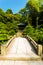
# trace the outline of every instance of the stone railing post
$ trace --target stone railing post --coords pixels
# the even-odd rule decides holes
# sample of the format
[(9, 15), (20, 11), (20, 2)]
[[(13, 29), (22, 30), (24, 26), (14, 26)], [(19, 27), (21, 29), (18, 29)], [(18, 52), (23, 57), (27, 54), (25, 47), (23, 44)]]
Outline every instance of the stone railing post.
[(38, 51), (37, 51), (39, 56), (42, 56), (42, 45), (38, 45)]
[(42, 55), (43, 53), (43, 44), (42, 46)]
[(1, 45), (1, 55), (4, 55), (2, 56), (6, 55), (6, 46), (5, 45)]

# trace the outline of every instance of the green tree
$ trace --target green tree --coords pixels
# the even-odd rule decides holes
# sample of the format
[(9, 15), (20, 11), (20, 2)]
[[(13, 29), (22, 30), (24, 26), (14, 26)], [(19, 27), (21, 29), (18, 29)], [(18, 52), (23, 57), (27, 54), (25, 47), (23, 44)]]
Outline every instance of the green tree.
[(30, 23), (29, 22), (29, 18), (28, 13), (26, 8), (24, 8), (19, 11), (19, 12), (21, 15), (20, 21), (26, 24)]
[(13, 14), (12, 10), (11, 9), (7, 9), (6, 13), (9, 14)]
[(38, 25), (38, 17), (40, 12), (40, 8), (39, 3), (41, 5), (40, 1), (41, 2), (42, 1), (36, 0), (29, 0), (26, 5), (26, 7), (29, 11), (30, 12), (29, 15), (31, 18), (32, 22), (31, 22), (34, 27), (37, 27)]

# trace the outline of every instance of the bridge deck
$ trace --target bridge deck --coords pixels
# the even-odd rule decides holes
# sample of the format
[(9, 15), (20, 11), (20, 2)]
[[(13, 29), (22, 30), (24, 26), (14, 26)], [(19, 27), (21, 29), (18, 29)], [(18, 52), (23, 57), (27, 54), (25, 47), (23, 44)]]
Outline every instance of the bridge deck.
[(16, 38), (13, 40), (12, 41), (10, 44), (9, 49), (7, 53), (7, 56), (12, 56), (10, 55), (17, 57), (15, 56), (19, 57), (18, 56), (20, 57), (29, 56), (31, 57), (32, 56), (37, 56), (34, 49), (33, 48), (27, 40), (26, 38), (19, 37), (17, 38)]
[[(36, 60), (40, 59), (40, 57), (35, 54), (35, 51), (32, 46), (30, 45), (30, 43), (28, 42), (26, 38), (19, 37), (12, 40), (12, 42), (10, 44), (8, 48), (7, 55), (4, 56), (0, 56), (0, 65), (33, 65), (34, 64), (34, 65), (43, 65), (43, 62), (35, 61)], [(34, 60), (34, 61), (30, 61), (30, 60)], [(29, 60), (28, 62), (27, 60)], [(16, 61), (15, 61), (16, 60)], [(19, 60), (19, 61), (18, 60)], [(23, 61), (24, 60), (24, 61)], [(35, 62), (34, 61), (35, 61)]]
[(8, 50), (6, 55), (4, 57), (0, 57), (0, 59), (2, 59), (7, 60), (5, 59), (14, 60), (35, 60), (33, 59), (37, 60), (41, 58), (36, 54), (34, 49), (31, 45), (26, 38), (18, 37), (14, 39), (13, 39), (8, 48), (10, 50)]

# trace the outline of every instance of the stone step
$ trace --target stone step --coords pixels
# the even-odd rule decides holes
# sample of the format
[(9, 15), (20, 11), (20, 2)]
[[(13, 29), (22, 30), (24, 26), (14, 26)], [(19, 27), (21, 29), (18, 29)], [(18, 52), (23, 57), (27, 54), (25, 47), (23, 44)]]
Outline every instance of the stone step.
[(10, 57), (0, 56), (0, 60), (10, 60), (21, 61), (37, 61), (42, 60), (41, 57), (37, 56), (38, 57), (27, 57), (29, 56), (25, 57), (26, 56), (22, 57), (12, 57), (8, 56)]
[(0, 65), (43, 65), (43, 61), (14, 61), (4, 60), (0, 60)]

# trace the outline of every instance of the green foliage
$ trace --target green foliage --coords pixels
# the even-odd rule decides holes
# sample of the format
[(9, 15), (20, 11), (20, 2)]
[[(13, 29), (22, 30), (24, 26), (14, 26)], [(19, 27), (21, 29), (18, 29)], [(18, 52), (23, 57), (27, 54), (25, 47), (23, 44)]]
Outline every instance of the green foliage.
[(42, 44), (43, 46), (43, 29), (42, 27), (39, 31), (39, 29), (34, 29), (30, 24), (28, 27), (27, 25), (23, 32), (24, 35), (28, 35), (34, 39), (38, 44)]
[(8, 40), (7, 34), (0, 34), (0, 41), (7, 40)]
[(5, 13), (1, 8), (0, 11), (0, 44), (6, 43), (8, 40), (9, 38), (10, 40), (10, 36), (16, 35), (14, 34), (18, 31), (18, 27), (17, 24), (18, 24), (20, 19), (20, 15), (18, 14), (13, 14), (11, 9), (8, 9)]
[(12, 10), (10, 9), (9, 9), (5, 12), (8, 14), (13, 14)]
[(26, 26), (26, 27), (23, 32), (24, 32), (24, 34), (32, 35), (30, 34), (32, 34), (34, 29), (33, 28), (31, 25), (30, 25)]

